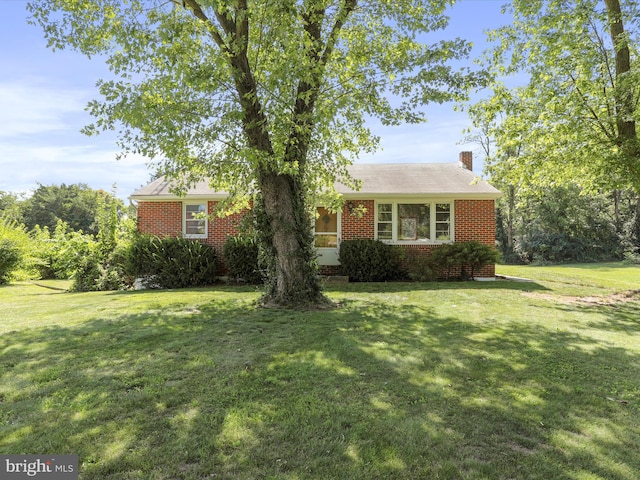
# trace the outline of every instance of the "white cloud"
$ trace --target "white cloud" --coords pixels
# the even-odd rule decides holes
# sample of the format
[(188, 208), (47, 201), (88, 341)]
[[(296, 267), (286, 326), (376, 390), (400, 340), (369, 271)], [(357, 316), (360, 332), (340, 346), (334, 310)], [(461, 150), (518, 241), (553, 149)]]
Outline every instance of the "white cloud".
[(111, 190), (113, 184), (117, 184), (119, 196), (124, 198), (149, 179), (145, 158), (131, 156), (117, 162), (116, 157), (118, 152), (113, 135), (109, 134), (88, 137), (80, 133), (80, 129), (92, 119), (83, 109), (94, 92), (51, 86), (34, 77), (18, 82), (0, 82), (0, 104), (4, 105), (0, 112), (0, 190), (27, 193), (36, 188), (38, 183), (46, 185), (84, 183), (95, 189)]
[(14, 143), (9, 146), (3, 145), (2, 152), (2, 174), (0, 178), (0, 190), (27, 193), (36, 188), (38, 184), (50, 185), (84, 183), (95, 189), (111, 191), (113, 185), (117, 184), (118, 196), (125, 198), (149, 179), (149, 173), (146, 166), (146, 161), (143, 157), (130, 156), (122, 160), (116, 160), (117, 150), (106, 145), (29, 145), (21, 143)]
[(51, 88), (36, 82), (25, 81), (20, 83), (14, 82), (0, 82), (0, 104), (4, 105), (0, 113), (0, 140), (13, 139), (17, 137), (23, 137), (63, 131), (68, 129), (80, 117), (88, 120), (88, 116), (84, 110), (87, 100), (87, 92), (81, 92), (69, 89)]

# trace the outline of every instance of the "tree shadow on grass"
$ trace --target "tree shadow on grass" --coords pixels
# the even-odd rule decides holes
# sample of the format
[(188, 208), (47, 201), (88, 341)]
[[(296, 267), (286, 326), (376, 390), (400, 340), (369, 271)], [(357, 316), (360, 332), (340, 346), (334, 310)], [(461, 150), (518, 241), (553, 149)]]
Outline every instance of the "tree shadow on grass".
[(531, 281), (525, 281), (497, 280), (488, 282), (478, 281), (442, 281), (420, 282), (363, 282), (341, 283), (329, 283), (324, 286), (328, 292), (348, 292), (379, 293), (395, 293), (407, 291), (428, 291), (451, 290), (484, 290), (488, 291), (495, 290), (508, 290), (529, 292), (532, 291), (544, 291), (549, 289), (541, 284)]
[(165, 478), (170, 479), (280, 479), (567, 478), (631, 479), (640, 469), (637, 453), (639, 412), (638, 403), (620, 403), (611, 388), (632, 383), (635, 376), (620, 363), (639, 365), (638, 352), (598, 342), (588, 335), (554, 329), (524, 320), (496, 325), (436, 314), (433, 308), (420, 304), (390, 305), (383, 300), (345, 300), (341, 309), (321, 313), (250, 309), (248, 302), (216, 301), (214, 293), (203, 292), (203, 301), (192, 305), (178, 302), (135, 315), (99, 316), (74, 328), (55, 327), (8, 333), (0, 337), (2, 377), (0, 404), (0, 449), (5, 453), (73, 453), (81, 456), (81, 479)]
[(589, 320), (587, 325), (591, 328), (614, 331), (624, 332), (630, 335), (635, 335), (640, 334), (640, 303), (636, 302), (614, 302), (609, 304), (589, 305), (580, 305), (574, 308), (581, 312), (593, 314), (594, 313), (599, 314), (595, 319)]

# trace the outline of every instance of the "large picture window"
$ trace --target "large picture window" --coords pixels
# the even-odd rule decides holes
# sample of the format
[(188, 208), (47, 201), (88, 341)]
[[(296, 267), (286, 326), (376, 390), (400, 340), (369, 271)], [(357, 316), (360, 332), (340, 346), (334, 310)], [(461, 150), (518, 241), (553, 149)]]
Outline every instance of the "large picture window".
[(386, 202), (377, 204), (377, 223), (376, 228), (378, 240), (393, 242), (417, 242), (434, 243), (452, 241), (451, 227), (452, 223), (452, 212), (451, 203), (445, 202), (429, 202), (425, 203), (411, 202)]
[(184, 213), (183, 232), (185, 237), (190, 238), (207, 238), (207, 204), (206, 203), (190, 203), (184, 204)]

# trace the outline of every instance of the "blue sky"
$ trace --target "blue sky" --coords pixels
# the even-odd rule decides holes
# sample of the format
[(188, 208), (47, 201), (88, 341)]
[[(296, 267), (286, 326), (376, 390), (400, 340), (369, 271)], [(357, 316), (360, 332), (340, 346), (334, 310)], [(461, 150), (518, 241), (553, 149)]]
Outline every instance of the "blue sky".
[[(40, 29), (27, 23), (26, 0), (0, 0), (0, 64), (2, 68), (0, 78), (0, 191), (28, 194), (39, 185), (85, 183), (95, 189), (111, 190), (116, 184), (118, 197), (125, 198), (150, 179), (150, 173), (143, 158), (116, 159), (117, 149), (115, 135), (103, 134), (96, 137), (88, 137), (80, 133), (81, 128), (92, 121), (85, 111), (86, 102), (99, 97), (94, 83), (100, 78), (108, 76), (107, 68), (98, 58), (90, 60), (78, 53), (67, 50), (53, 52), (47, 48)], [(427, 108), (427, 124), (384, 128), (375, 122), (370, 127), (381, 137), (383, 150), (371, 156), (363, 156), (359, 161), (364, 163), (417, 162), (443, 162), (456, 161), (461, 150), (477, 150), (475, 145), (462, 145), (463, 129), (470, 126), (466, 114), (454, 111), (453, 105), (432, 105)], [(503, 0), (462, 0), (450, 11), (451, 23), (445, 34), (449, 37), (458, 36), (474, 42), (473, 56), (480, 55), (485, 47), (484, 30), (497, 27), (505, 21), (500, 13)], [(482, 166), (479, 151), (475, 155), (474, 172), (481, 174)]]

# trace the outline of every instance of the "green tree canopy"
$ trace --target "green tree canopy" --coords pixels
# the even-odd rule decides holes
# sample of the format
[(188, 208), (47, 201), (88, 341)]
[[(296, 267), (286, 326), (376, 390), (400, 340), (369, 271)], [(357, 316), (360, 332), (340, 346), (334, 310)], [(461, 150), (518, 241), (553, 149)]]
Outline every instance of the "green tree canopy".
[(0, 191), (0, 216), (6, 219), (16, 221), (21, 221), (20, 202), (20, 198), (17, 194), (10, 192)]
[(513, 16), (513, 23), (491, 33), (491, 37), (499, 43), (488, 57), (497, 78), (524, 73), (528, 79), (526, 85), (511, 89), (497, 81), (494, 86), (493, 95), (470, 109), (475, 126), (487, 130), (497, 145), (487, 162), (492, 174), (511, 183), (532, 186), (546, 186), (577, 182), (588, 188), (631, 188), (640, 194), (640, 147), (635, 126), (639, 117), (640, 73), (637, 62), (640, 28), (640, 11), (635, 0), (565, 0), (535, 1), (515, 0), (507, 9)]
[(470, 47), (463, 39), (438, 40), (434, 32), (446, 27), (445, 9), (453, 0), (382, 0), (363, 2), (356, 0), (169, 0), (37, 0), (30, 5), (34, 21), (42, 25), (51, 48), (71, 47), (90, 55), (104, 55), (115, 77), (98, 83), (103, 99), (89, 105), (96, 122), (87, 128), (87, 133), (117, 128), (123, 153), (138, 152), (152, 159), (158, 172), (175, 180), (177, 192), (196, 180), (208, 178), (213, 187), (231, 192), (230, 204), (247, 205), (247, 192), (258, 192), (254, 203), (260, 242), (268, 278), (265, 301), (281, 305), (324, 302), (317, 277), (309, 208), (316, 193), (332, 189), (336, 178), (348, 182), (345, 166), (362, 152), (375, 151), (379, 142), (366, 125), (369, 117), (379, 117), (385, 125), (422, 121), (422, 104), (460, 99), (468, 88), (477, 84), (481, 76), (452, 68), (448, 62), (466, 57)]
[(40, 184), (31, 197), (19, 202), (22, 213), (22, 221), (29, 231), (37, 226), (46, 227), (53, 233), (58, 222), (63, 221), (73, 230), (96, 235), (98, 231), (97, 215), (99, 204), (114, 202), (121, 208), (122, 202), (109, 193), (101, 190), (93, 190), (87, 184), (55, 185), (44, 185)]

